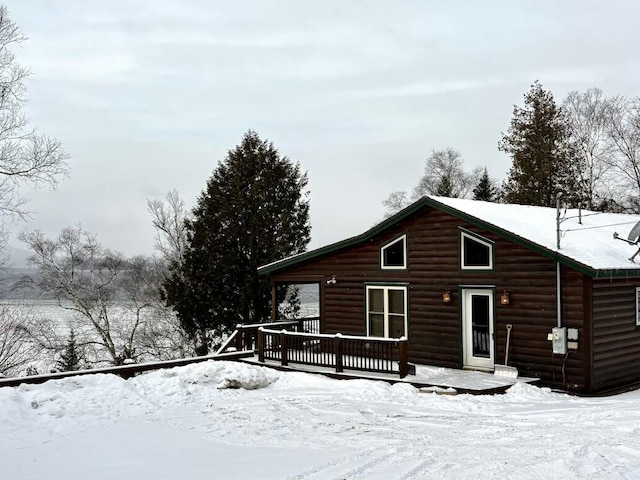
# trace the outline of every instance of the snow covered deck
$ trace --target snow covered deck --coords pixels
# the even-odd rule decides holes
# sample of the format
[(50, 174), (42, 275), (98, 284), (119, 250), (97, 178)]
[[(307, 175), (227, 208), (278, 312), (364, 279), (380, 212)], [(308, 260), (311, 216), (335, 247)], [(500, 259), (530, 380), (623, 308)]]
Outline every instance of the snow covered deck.
[(282, 366), (280, 362), (267, 360), (260, 362), (257, 356), (240, 359), (238, 361), (266, 366), (280, 370), (322, 374), (333, 378), (381, 380), (389, 382), (402, 382), (427, 390), (431, 388), (437, 393), (453, 393), (490, 394), (503, 393), (516, 383), (535, 383), (539, 379), (524, 377), (512, 378), (479, 371), (455, 369), (425, 365), (415, 365), (416, 374), (400, 379), (397, 374), (382, 373), (358, 371), (345, 369), (342, 373), (336, 373), (334, 368), (291, 363), (287, 366)]

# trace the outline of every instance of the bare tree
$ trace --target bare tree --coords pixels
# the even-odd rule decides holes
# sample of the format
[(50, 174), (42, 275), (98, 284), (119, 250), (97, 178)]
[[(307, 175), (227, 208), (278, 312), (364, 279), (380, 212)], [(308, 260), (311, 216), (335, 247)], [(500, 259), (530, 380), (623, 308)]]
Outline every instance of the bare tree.
[(599, 88), (591, 88), (584, 92), (571, 91), (564, 100), (562, 107), (569, 124), (571, 140), (577, 153), (583, 160), (584, 168), (579, 171), (580, 190), (584, 192), (585, 198), (583, 200), (588, 208), (592, 209), (610, 197), (610, 190), (613, 180), (612, 164), (611, 160), (614, 150), (614, 143), (609, 133), (614, 112), (619, 98), (606, 98)]
[(94, 236), (77, 227), (64, 229), (57, 239), (51, 240), (46, 238), (42, 232), (36, 231), (22, 234), (20, 238), (35, 253), (30, 262), (39, 268), (39, 277), (28, 280), (42, 291), (53, 296), (61, 308), (78, 314), (89, 323), (75, 327), (79, 339), (88, 333), (86, 328), (97, 337), (90, 343), (99, 345), (109, 356), (113, 363), (118, 363), (125, 351), (129, 350), (126, 345), (117, 345), (113, 333), (112, 321), (117, 301), (117, 278), (124, 265), (124, 260), (121, 255), (103, 250)]
[(152, 306), (151, 310), (147, 312), (147, 319), (139, 333), (138, 342), (138, 349), (144, 357), (159, 360), (168, 360), (189, 357), (196, 355), (195, 351), (192, 344), (189, 340), (174, 312), (163, 304), (156, 304)]
[(156, 231), (156, 249), (160, 254), (160, 258), (156, 258), (155, 276), (156, 294), (156, 301), (153, 306), (153, 315), (158, 321), (150, 322), (144, 332), (144, 342), (148, 351), (157, 358), (165, 359), (195, 355), (187, 334), (182, 327), (174, 310), (166, 305), (164, 285), (169, 276), (172, 269), (177, 269), (182, 263), (187, 246), (186, 220), (190, 217), (185, 204), (175, 189), (167, 193), (165, 200), (147, 200), (148, 209), (152, 217), (152, 223)]
[[(472, 172), (468, 173), (464, 170), (463, 161), (460, 153), (454, 149), (449, 148), (442, 150), (434, 150), (426, 162), (424, 174), (419, 183), (414, 190), (413, 194), (413, 198), (418, 198), (425, 195), (435, 195), (446, 190), (450, 196), (456, 198), (463, 197), (467, 197), (479, 180), (482, 173), (482, 169), (476, 169)], [(448, 188), (442, 188), (445, 183)]]
[(141, 340), (148, 335), (149, 314), (159, 301), (158, 281), (152, 260), (139, 257), (128, 260), (121, 255), (103, 248), (94, 236), (77, 227), (71, 227), (63, 230), (56, 239), (48, 239), (39, 231), (21, 234), (21, 240), (27, 244), (34, 253), (31, 262), (38, 267), (38, 276), (25, 280), (56, 299), (60, 307), (73, 314), (69, 326), (74, 330), (79, 344), (89, 353), (93, 350), (93, 361), (98, 363), (106, 360), (116, 365), (127, 359), (147, 359), (151, 354)]
[(7, 222), (25, 218), (29, 213), (25, 199), (20, 192), (20, 186), (25, 185), (34, 188), (46, 186), (55, 187), (59, 179), (67, 175), (68, 169), (66, 162), (67, 155), (64, 151), (59, 141), (39, 133), (30, 127), (22, 110), (26, 100), (25, 81), (29, 74), (27, 70), (18, 64), (11, 49), (26, 39), (18, 27), (9, 17), (7, 9), (4, 5), (0, 5), (0, 214), (2, 218), (0, 225), (0, 247), (4, 247), (7, 239)]
[(168, 192), (165, 198), (166, 203), (160, 200), (147, 200), (148, 209), (152, 216), (152, 223), (156, 231), (156, 248), (168, 264), (181, 261), (187, 245), (187, 239), (185, 225), (185, 221), (188, 217), (184, 202), (179, 196), (178, 191), (175, 190)]
[(166, 277), (166, 262), (162, 259), (141, 256), (128, 260), (126, 268), (122, 273), (121, 285), (123, 294), (131, 318), (135, 320), (136, 330), (130, 332), (126, 340), (128, 345), (135, 350), (140, 358), (159, 360), (167, 360), (177, 358), (183, 358), (194, 354), (186, 335), (182, 329), (176, 315), (164, 302), (161, 293), (163, 283)]
[[(74, 332), (78, 347), (84, 351), (86, 364), (98, 364), (106, 361), (119, 366), (126, 358), (137, 361), (164, 360), (186, 356), (193, 353), (187, 346), (186, 336), (180, 328), (177, 318), (165, 305), (161, 297), (161, 287), (166, 274), (166, 265), (157, 259), (141, 256), (128, 259), (101, 246), (93, 235), (77, 227), (68, 227), (56, 239), (48, 239), (39, 231), (25, 233), (20, 236), (34, 254), (30, 262), (38, 268), (38, 275), (23, 280), (23, 285), (31, 285), (55, 299), (60, 307), (70, 313), (66, 327)], [(59, 353), (64, 348), (65, 340), (58, 327), (38, 330), (31, 329), (32, 336), (43, 350)]]
[(621, 198), (626, 195), (625, 201), (627, 209), (635, 212), (639, 212), (640, 182), (640, 97), (629, 99), (617, 97), (612, 106), (612, 113), (609, 124), (609, 134), (614, 150), (610, 160), (610, 164), (617, 174), (618, 182), (617, 194), (611, 198)]
[(383, 203), (386, 208), (385, 217), (389, 217), (408, 205), (411, 201), (415, 201), (425, 195), (433, 195), (468, 198), (482, 177), (483, 169), (477, 166), (470, 172), (465, 171), (462, 157), (459, 152), (450, 148), (442, 150), (434, 150), (431, 155), (427, 158), (423, 175), (418, 184), (414, 189), (410, 198), (406, 192), (402, 191), (393, 192)]
[(407, 192), (403, 191), (397, 191), (390, 194), (389, 197), (382, 202), (385, 209), (385, 218), (390, 216), (406, 207), (411, 203), (408, 197)]
[(26, 367), (41, 360), (42, 347), (33, 339), (32, 333), (37, 327), (38, 320), (27, 310), (17, 305), (0, 305), (0, 376), (17, 376), (25, 373)]

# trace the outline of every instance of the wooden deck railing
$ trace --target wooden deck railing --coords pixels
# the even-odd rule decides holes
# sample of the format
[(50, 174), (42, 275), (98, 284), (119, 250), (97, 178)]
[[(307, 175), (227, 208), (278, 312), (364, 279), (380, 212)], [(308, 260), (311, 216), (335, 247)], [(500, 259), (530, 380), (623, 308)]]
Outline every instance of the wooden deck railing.
[(11, 387), (23, 384), (39, 384), (51, 380), (84, 375), (99, 374), (114, 374), (126, 379), (134, 376), (139, 373), (156, 370), (177, 367), (212, 360), (228, 360), (233, 361), (253, 355), (251, 352), (232, 352), (234, 353), (218, 354), (164, 361), (150, 362), (138, 364), (108, 367), (86, 370), (82, 370), (66, 372), (61, 372), (22, 377), (4, 378), (0, 378), (0, 387), (7, 386)]
[(353, 370), (398, 374), (402, 378), (409, 374), (409, 369), (406, 338), (394, 339), (342, 335), (314, 334), (268, 329), (262, 325), (258, 330), (258, 358), (261, 363), (267, 360), (277, 361), (284, 366), (293, 363), (333, 368), (339, 373), (346, 369)]
[(306, 317), (306, 318), (249, 324), (238, 324), (236, 329), (216, 352), (218, 354), (228, 352), (232, 346), (237, 351), (255, 350), (257, 347), (257, 341), (258, 329), (262, 327), (279, 328), (297, 332), (312, 333), (319, 333), (319, 317)]

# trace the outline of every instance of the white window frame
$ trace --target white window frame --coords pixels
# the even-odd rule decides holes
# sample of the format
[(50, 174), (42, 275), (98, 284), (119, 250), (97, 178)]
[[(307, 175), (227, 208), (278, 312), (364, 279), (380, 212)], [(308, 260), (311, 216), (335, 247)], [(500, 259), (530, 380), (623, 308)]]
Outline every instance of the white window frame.
[[(493, 270), (494, 243), (477, 235), (469, 233), (461, 229), (460, 246), (460, 268), (463, 270), (480, 270), (484, 271), (489, 270)], [(465, 264), (465, 237), (489, 248), (489, 265), (477, 266)]]
[(636, 326), (640, 326), (640, 286), (635, 287), (635, 300), (636, 322)]
[(388, 292), (391, 290), (398, 290), (403, 291), (404, 297), (404, 337), (408, 339), (408, 290), (407, 286), (389, 285), (366, 285), (366, 324), (367, 336), (371, 336), (370, 331), (370, 316), (369, 295), (369, 291), (373, 289), (382, 290), (384, 291), (383, 297), (384, 305), (384, 337), (376, 337), (379, 338), (389, 338), (389, 297)]
[[(407, 235), (405, 234), (392, 240), (383, 245), (380, 249), (380, 266), (381, 270), (407, 270), (407, 260), (408, 256), (407, 247)], [(385, 265), (384, 260), (384, 251), (388, 248), (400, 242), (402, 242), (403, 252), (404, 252), (403, 259), (403, 266), (395, 266)]]

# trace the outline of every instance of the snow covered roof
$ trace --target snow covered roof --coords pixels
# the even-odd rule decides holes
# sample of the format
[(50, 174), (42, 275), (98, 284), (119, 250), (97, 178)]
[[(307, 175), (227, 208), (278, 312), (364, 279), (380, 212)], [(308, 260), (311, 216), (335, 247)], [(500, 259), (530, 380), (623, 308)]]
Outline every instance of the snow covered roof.
[[(487, 202), (435, 196), (426, 196), (362, 234), (312, 251), (300, 254), (260, 267), (260, 273), (267, 274), (364, 241), (394, 225), (399, 221), (425, 207), (432, 207), (446, 212), (472, 224), (496, 233), (524, 246), (593, 276), (640, 276), (640, 264), (630, 260), (640, 247), (614, 238), (614, 232), (626, 239), (630, 231), (640, 220), (640, 215), (606, 213), (574, 209), (560, 209), (560, 249), (557, 248), (556, 208)], [(640, 263), (640, 254), (635, 261)]]
[(501, 233), (505, 232), (516, 236), (528, 243), (534, 244), (567, 260), (572, 260), (592, 270), (612, 272), (622, 270), (640, 270), (640, 265), (629, 260), (640, 247), (614, 238), (614, 232), (626, 239), (630, 231), (640, 220), (640, 215), (606, 213), (574, 209), (560, 209), (560, 249), (557, 248), (557, 212), (555, 208), (485, 202), (462, 199), (431, 196), (427, 198), (472, 218), (466, 219), (473, 223), (473, 219), (480, 220), (482, 226), (492, 226)]

